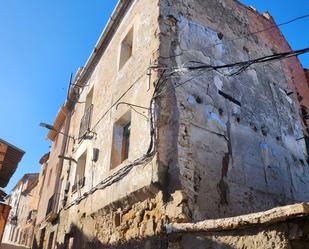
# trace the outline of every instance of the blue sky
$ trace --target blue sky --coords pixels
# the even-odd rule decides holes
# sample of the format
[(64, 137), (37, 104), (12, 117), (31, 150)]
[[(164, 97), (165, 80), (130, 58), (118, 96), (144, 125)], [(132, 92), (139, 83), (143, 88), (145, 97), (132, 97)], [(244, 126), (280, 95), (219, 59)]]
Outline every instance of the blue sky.
[[(48, 132), (37, 125), (42, 121), (52, 123), (55, 116), (65, 98), (70, 74), (75, 72), (77, 68), (84, 65), (92, 50), (115, 5), (118, 0), (94, 0), (90, 1), (74, 0), (58, 0), (48, 1), (30, 0), (24, 1), (18, 0), (0, 1), (0, 76), (1, 110), (0, 137), (26, 151), (25, 155), (17, 170), (6, 189), (9, 192), (23, 174), (31, 172), (39, 172), (39, 166), (38, 162), (42, 155), (48, 151), (50, 143), (44, 139)], [(242, 0), (246, 4), (254, 5), (261, 13), (268, 9), (278, 23), (309, 13), (309, 0), (295, 0), (292, 5), (291, 0)], [(295, 50), (309, 46), (309, 18), (302, 21), (282, 27), (282, 31)], [(303, 66), (309, 67), (309, 55), (301, 56)]]
[[(241, 0), (242, 3), (253, 6), (261, 13), (268, 11), (272, 15), (275, 20), (277, 24), (290, 20), (298, 16), (302, 16), (309, 13), (309, 0), (293, 0), (295, 1), (287, 0)], [(289, 42), (293, 50), (309, 47), (309, 18), (307, 18), (302, 20), (280, 27), (281, 31)], [(308, 53), (299, 57), (302, 63), (305, 68), (309, 68), (309, 55)]]
[(42, 155), (48, 151), (50, 143), (44, 139), (48, 131), (38, 127), (41, 120), (51, 124), (66, 96), (70, 72), (76, 72), (77, 68), (84, 65), (90, 54), (117, 1), (113, 0), (94, 0), (88, 1), (74, 0), (54, 0), (50, 1), (32, 0), (23, 1), (19, 0), (0, 1), (0, 76), (1, 110), (0, 137), (26, 151), (25, 155), (17, 170), (5, 190), (9, 192), (23, 174), (30, 172), (39, 172), (39, 166), (38, 162)]

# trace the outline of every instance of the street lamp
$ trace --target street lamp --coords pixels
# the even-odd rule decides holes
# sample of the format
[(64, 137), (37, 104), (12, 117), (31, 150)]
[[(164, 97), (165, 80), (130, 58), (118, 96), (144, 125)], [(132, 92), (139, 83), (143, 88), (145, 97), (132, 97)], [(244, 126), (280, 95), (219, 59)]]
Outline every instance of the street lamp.
[(40, 123), (40, 126), (47, 129), (55, 132), (59, 134), (61, 134), (66, 137), (67, 137), (73, 140), (75, 144), (75, 138), (58, 130), (52, 125), (44, 123)]
[(77, 164), (78, 163), (75, 159), (71, 157), (63, 156), (59, 155), (58, 158), (60, 159), (67, 160), (71, 162), (72, 161)]

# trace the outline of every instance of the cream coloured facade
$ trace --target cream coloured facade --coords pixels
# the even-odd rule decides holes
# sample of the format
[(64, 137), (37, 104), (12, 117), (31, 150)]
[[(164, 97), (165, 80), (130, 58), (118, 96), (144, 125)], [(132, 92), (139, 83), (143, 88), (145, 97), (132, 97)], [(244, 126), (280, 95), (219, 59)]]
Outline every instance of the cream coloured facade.
[[(234, 0), (181, 1), (175, 0), (129, 0), (119, 2), (85, 66), (78, 71), (70, 87), (67, 100), (57, 115), (53, 127), (48, 136), (53, 143), (46, 170), (54, 170), (46, 180), (39, 210), (34, 248), (193, 248), (206, 248), (211, 245), (215, 248), (235, 246), (234, 238), (246, 237), (234, 248), (254, 248), (254, 243), (248, 240), (249, 235), (227, 234), (218, 240), (216, 235), (202, 239), (197, 235), (182, 233), (175, 237), (167, 235), (167, 228), (182, 223), (223, 218), (257, 212), (292, 203), (308, 201), (309, 169), (307, 163), (308, 154), (305, 142), (306, 135), (305, 124), (299, 114), (300, 103), (298, 98), (285, 94), (292, 87), (289, 77), (296, 73), (287, 66), (291, 62), (298, 71), (303, 71), (297, 59), (291, 58), (286, 61), (251, 66), (235, 77), (227, 77), (228, 71), (211, 70), (192, 72), (197, 66), (222, 65), (286, 51), (288, 45), (279, 30), (275, 30), (283, 41), (270, 43), (271, 33), (266, 33), (236, 42), (235, 38), (253, 31), (254, 23), (258, 23), (261, 29), (274, 24), (270, 16), (266, 14), (262, 15)], [(287, 237), (279, 237), (284, 228), (274, 222), (274, 226), (261, 237), (258, 230), (251, 231), (256, 242), (262, 244), (279, 240), (288, 247), (293, 242)], [(306, 80), (304, 72), (299, 83), (292, 84), (303, 84)], [(293, 240), (303, 244), (302, 238), (296, 236)]]
[(14, 244), (29, 247), (32, 245), (33, 238), (34, 234), (34, 225), (35, 225), (38, 207), (38, 197), (37, 192), (38, 174), (25, 174), (19, 181), (11, 192), (11, 196), (7, 200), (8, 204), (12, 207), (9, 215), (8, 222), (6, 225), (3, 237), (3, 243)]

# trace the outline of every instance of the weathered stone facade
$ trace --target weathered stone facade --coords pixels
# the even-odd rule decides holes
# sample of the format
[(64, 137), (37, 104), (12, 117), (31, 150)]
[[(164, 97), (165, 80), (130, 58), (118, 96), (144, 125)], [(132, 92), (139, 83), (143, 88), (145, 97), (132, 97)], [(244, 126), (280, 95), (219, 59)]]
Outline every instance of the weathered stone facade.
[(200, 249), (208, 248), (215, 249), (226, 249), (255, 248), (265, 248), (296, 249), (303, 249), (308, 248), (308, 219), (300, 218), (298, 219), (294, 219), (286, 222), (273, 225), (265, 226), (262, 225), (257, 227), (232, 231), (223, 231), (215, 233), (196, 233), (194, 234), (190, 233), (170, 239), (170, 248), (176, 248), (191, 249), (189, 248)]
[[(166, 237), (165, 228), (168, 223), (194, 222), (207, 219), (227, 217), (265, 210), (286, 204), (309, 200), (309, 171), (305, 141), (306, 125), (300, 114), (300, 107), (308, 102), (288, 93), (293, 89), (306, 98), (305, 75), (297, 59), (253, 65), (238, 76), (227, 77), (228, 71), (191, 72), (183, 68), (193, 63), (220, 65), (261, 57), (290, 49), (284, 39), (272, 39), (271, 32), (252, 35), (247, 34), (274, 23), (268, 14), (261, 15), (233, 0), (155, 0), (130, 0), (120, 2), (84, 68), (80, 69), (71, 85), (65, 108), (64, 126), (58, 125), (67, 138), (57, 145), (53, 136), (49, 136), (54, 142), (48, 164), (60, 171), (55, 176), (53, 191), (57, 197), (54, 210), (57, 214), (51, 221), (46, 220), (37, 228), (36, 241), (39, 248), (63, 247), (70, 248), (253, 248), (260, 243), (267, 248), (283, 248), (286, 238), (280, 235), (283, 230), (290, 232), (288, 224), (275, 224), (271, 227), (259, 227), (248, 231), (202, 237), (203, 242), (192, 234)], [(297, 73), (300, 80), (296, 82), (291, 80)], [(274, 242), (276, 247), (269, 247)]]
[(7, 199), (7, 204), (11, 206), (11, 209), (9, 215), (8, 222), (6, 225), (3, 238), (3, 243), (15, 244), (24, 246), (29, 247), (31, 246), (34, 234), (34, 229), (36, 218), (37, 211), (38, 207), (37, 194), (37, 184), (38, 174), (35, 173), (31, 174), (26, 174), (21, 178), (13, 189), (10, 196)]
[[(286, 64), (292, 64), (297, 70), (300, 66), (297, 60), (288, 58), (287, 62), (275, 62), (268, 64), (254, 65), (238, 76), (226, 77), (227, 72), (206, 72), (202, 74), (181, 72), (169, 82), (174, 86), (180, 85), (174, 92), (173, 112), (180, 116), (176, 118), (179, 128), (177, 149), (178, 155), (176, 169), (179, 169), (182, 188), (188, 197), (191, 219), (196, 220), (231, 216), (263, 210), (297, 201), (308, 201), (308, 175), (307, 152), (303, 137), (305, 128), (299, 115), (299, 104), (296, 94), (288, 96), (289, 82), (285, 69)], [(235, 39), (241, 36), (245, 36), (261, 25), (252, 25), (261, 18), (270, 26), (274, 24), (268, 16), (262, 16), (235, 1), (226, 1), (210, 0), (208, 1), (161, 1), (162, 37), (160, 54), (169, 60), (162, 60), (162, 64), (168, 67), (181, 67), (191, 61), (195, 61), (213, 65), (221, 65), (261, 57), (273, 53), (274, 49), (282, 48), (282, 44), (276, 45), (277, 39), (270, 43), (264, 33), (248, 36), (244, 39)], [(303, 80), (294, 83), (296, 89), (300, 86), (308, 93), (308, 85), (304, 87), (305, 82), (304, 72), (296, 71)], [(174, 119), (170, 125), (175, 127)], [(181, 85), (185, 80), (189, 80), (186, 84)]]

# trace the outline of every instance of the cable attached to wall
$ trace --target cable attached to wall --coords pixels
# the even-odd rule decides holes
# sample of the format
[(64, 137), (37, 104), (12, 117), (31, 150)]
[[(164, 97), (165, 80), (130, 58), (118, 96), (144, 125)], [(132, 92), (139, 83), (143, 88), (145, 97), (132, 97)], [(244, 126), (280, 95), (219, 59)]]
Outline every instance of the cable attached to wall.
[[(94, 132), (94, 130), (109, 112), (116, 106), (116, 110), (122, 103), (128, 105), (131, 107), (135, 107), (147, 110), (149, 111), (150, 129), (150, 142), (146, 153), (140, 157), (112, 174), (75, 200), (64, 207), (63, 209), (66, 210), (73, 206), (78, 204), (89, 195), (97, 191), (105, 188), (122, 179), (136, 166), (147, 163), (151, 161), (156, 152), (156, 144), (157, 130), (155, 124), (156, 118), (156, 107), (157, 103), (156, 100), (160, 97), (166, 95), (167, 91), (163, 92), (163, 88), (168, 81), (168, 79), (178, 73), (194, 72), (198, 72), (198, 75), (177, 85), (172, 87), (174, 89), (181, 86), (191, 81), (195, 78), (207, 72), (212, 71), (218, 72), (218, 70), (228, 68), (237, 70), (227, 76), (234, 76), (242, 73), (254, 64), (265, 63), (265, 62), (276, 61), (300, 55), (309, 52), (309, 48), (305, 48), (305, 49), (270, 55), (246, 61), (232, 63), (219, 66), (214, 66), (200, 62), (192, 61), (187, 62), (195, 65), (167, 68), (169, 67), (164, 67), (154, 64), (149, 67), (132, 85), (109, 107), (94, 125), (90, 132)], [(154, 83), (154, 91), (148, 108), (134, 104), (125, 102), (120, 102), (123, 97), (146, 75), (148, 75), (150, 69), (155, 70), (159, 73), (159, 77)]]

